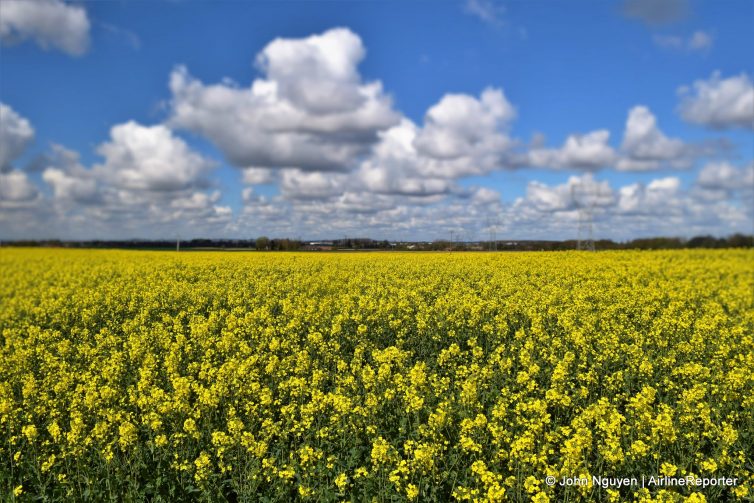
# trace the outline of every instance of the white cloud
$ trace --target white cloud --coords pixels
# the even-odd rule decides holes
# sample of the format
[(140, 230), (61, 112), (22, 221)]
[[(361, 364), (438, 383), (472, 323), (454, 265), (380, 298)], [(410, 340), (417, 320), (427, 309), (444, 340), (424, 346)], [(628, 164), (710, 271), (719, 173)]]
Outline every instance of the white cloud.
[[(82, 166), (78, 153), (54, 144), (51, 152), (40, 160), (41, 179), (52, 188), (52, 198), (42, 197), (27, 179), (25, 197), (35, 197), (32, 204), (23, 205), (30, 213), (23, 216), (34, 223), (35, 232), (47, 232), (37, 237), (59, 236), (68, 239), (113, 238), (120, 239), (152, 237), (171, 238), (178, 232), (201, 233), (207, 232), (214, 236), (232, 220), (232, 209), (220, 204), (220, 191), (208, 193), (201, 190), (205, 184), (202, 175), (213, 166), (210, 162), (189, 149), (186, 144), (163, 126), (146, 127), (130, 122), (113, 127), (110, 141), (101, 145), (99, 150), (106, 162), (90, 168)], [(27, 237), (32, 231), (23, 229), (19, 222), (0, 213), (0, 220), (8, 231)], [(13, 187), (24, 187), (24, 181), (17, 176)]]
[(572, 168), (594, 170), (612, 165), (617, 159), (616, 153), (608, 143), (610, 134), (608, 130), (598, 130), (582, 135), (569, 135), (561, 149), (532, 148), (529, 153), (529, 161), (532, 166), (541, 167), (564, 168)]
[(96, 172), (114, 186), (127, 190), (170, 191), (183, 190), (191, 187), (200, 181), (201, 176), (213, 168), (213, 163), (190, 149), (187, 144), (162, 125), (146, 126), (130, 121), (110, 128), (111, 140), (99, 146), (97, 152), (105, 158), (104, 163), (95, 167)]
[(62, 199), (69, 199), (82, 202), (96, 200), (98, 195), (96, 179), (90, 178), (80, 178), (72, 175), (58, 168), (49, 168), (44, 171), (42, 176), (43, 180), (53, 187), (55, 197)]
[(171, 126), (188, 129), (211, 140), (233, 164), (243, 168), (242, 180), (247, 184), (277, 183), (286, 199), (324, 199), (365, 192), (408, 197), (430, 198), (459, 191), (453, 180), (465, 176), (484, 174), (516, 164), (512, 149), (516, 144), (507, 131), (517, 112), (500, 89), (486, 89), (477, 97), (461, 94), (448, 94), (427, 111), (423, 125), (419, 127), (392, 109), (390, 99), (383, 93), (379, 82), (364, 83), (356, 68), (366, 53), (359, 37), (346, 29), (335, 29), (303, 39), (277, 39), (266, 46), (257, 57), (257, 64), (264, 75), (245, 90), (228, 81), (214, 85), (205, 85), (193, 78), (182, 68), (175, 69), (171, 77), (172, 101)]
[(175, 199), (170, 202), (170, 207), (175, 209), (184, 210), (200, 210), (209, 207), (210, 205), (218, 202), (221, 196), (219, 191), (214, 191), (213, 193), (209, 194), (201, 192), (195, 192), (181, 198)]
[(79, 155), (75, 152), (58, 145), (53, 145), (53, 154), (49, 159), (42, 174), (42, 179), (52, 187), (55, 198), (65, 200), (87, 204), (101, 202), (98, 184), (94, 173), (81, 165)]
[[(452, 178), (456, 175), (452, 167), (442, 170), (435, 169), (443, 163), (421, 155), (414, 145), (420, 129), (412, 122), (404, 118), (401, 123), (380, 134), (380, 141), (375, 145), (371, 154), (360, 166), (354, 177), (354, 184), (358, 189), (383, 194), (400, 194), (408, 196), (428, 196), (447, 193), (452, 189), (452, 183), (444, 174)], [(441, 170), (445, 173), (436, 173)]]
[(78, 178), (67, 173), (61, 169), (53, 168), (47, 168), (42, 175), (42, 179), (52, 186), (56, 197), (62, 199), (72, 199), (78, 201), (88, 201), (96, 198), (97, 194), (97, 181), (91, 178)]
[(242, 200), (244, 204), (244, 205), (248, 205), (252, 203), (256, 198), (256, 194), (254, 193), (254, 189), (251, 187), (246, 187), (242, 189)]
[[(717, 235), (740, 227), (745, 210), (734, 186), (752, 178), (751, 172), (724, 164), (707, 165), (687, 192), (676, 176), (614, 188), (588, 173), (554, 185), (530, 179), (525, 196), (508, 205), (502, 201), (498, 186), (466, 186), (460, 179), (523, 166), (594, 171), (604, 167), (646, 170), (688, 166), (701, 152), (663, 133), (650, 109), (639, 105), (630, 110), (621, 147), (616, 152), (605, 129), (569, 135), (560, 147), (548, 148), (538, 136), (527, 149), (509, 135), (517, 111), (500, 89), (488, 88), (478, 95), (446, 94), (426, 112), (423, 123), (416, 124), (396, 111), (378, 82), (364, 82), (356, 69), (366, 53), (360, 39), (348, 30), (340, 29), (302, 39), (279, 39), (269, 43), (256, 59), (263, 76), (244, 89), (227, 80), (209, 86), (191, 77), (185, 69), (176, 69), (170, 78), (173, 95), (169, 125), (146, 126), (133, 122), (115, 125), (97, 151), (104, 158), (92, 167), (84, 167), (76, 153), (53, 145), (53, 156), (41, 158), (35, 167), (53, 194), (44, 198), (25, 173), (12, 170), (2, 178), (0, 222), (4, 231), (12, 228), (9, 215), (36, 208), (28, 218), (39, 229), (51, 229), (65, 237), (169, 237), (175, 234), (237, 237), (261, 235), (314, 238), (346, 235), (396, 239), (447, 238), (449, 229), (467, 239), (489, 230), (485, 221), (502, 222), (499, 237), (574, 238), (581, 208), (594, 212), (598, 236), (622, 237), (679, 232), (683, 229), (710, 229)], [(241, 171), (243, 209), (235, 216), (207, 176), (215, 164), (189, 147), (169, 126), (185, 128), (210, 139)], [(33, 137), (31, 126), (9, 109), (20, 131), (3, 151), (7, 170)], [(256, 185), (275, 184), (280, 192), (270, 197)]]
[(257, 57), (257, 63), (267, 77), (268, 81), (275, 84), (279, 98), (292, 104), (296, 109), (305, 110), (315, 115), (346, 113), (358, 110), (367, 100), (360, 88), (360, 77), (356, 66), (364, 57), (366, 52), (359, 37), (348, 29), (332, 29), (321, 35), (314, 35), (304, 39), (276, 39), (267, 45)]
[[(253, 184), (277, 179), (282, 193), (286, 199), (330, 199), (347, 196), (348, 200), (368, 193), (407, 198), (421, 204), (454, 193), (462, 193), (453, 180), (465, 176), (482, 174), (506, 167), (506, 155), (514, 144), (504, 131), (516, 112), (500, 90), (487, 89), (477, 98), (461, 94), (446, 95), (427, 112), (424, 127), (419, 127), (405, 117), (396, 125), (377, 133), (378, 140), (362, 160), (355, 156), (347, 165), (352, 171), (310, 171), (294, 168), (275, 169), (257, 167), (244, 169), (244, 181)], [(381, 204), (385, 199), (369, 198)], [(449, 138), (449, 144), (441, 143)]]
[(425, 125), (415, 142), (416, 149), (423, 154), (438, 159), (454, 159), (484, 152), (496, 152), (503, 151), (510, 146), (510, 139), (502, 132), (516, 116), (515, 108), (510, 104), (501, 89), (486, 88), (478, 99), (464, 94), (447, 94), (435, 105), (429, 109), (425, 117)]
[(501, 202), (501, 195), (498, 191), (485, 187), (478, 187), (473, 193), (471, 197), (472, 203), (482, 205), (487, 205)]
[(570, 185), (563, 185), (552, 188), (543, 183), (536, 181), (532, 181), (527, 184), (526, 198), (537, 210), (544, 211), (556, 211), (570, 209), (573, 205), (571, 194)]
[(623, 214), (649, 214), (660, 220), (663, 214), (669, 216), (681, 210), (683, 206), (677, 197), (680, 186), (680, 180), (676, 177), (668, 177), (653, 180), (648, 184), (637, 183), (622, 187), (619, 191), (616, 212)]
[(682, 97), (679, 109), (682, 116), (686, 121), (716, 129), (734, 128), (738, 127), (750, 129), (754, 129), (754, 85), (748, 76), (744, 74), (722, 79), (719, 72), (715, 72), (708, 80), (698, 80), (692, 84), (692, 89), (685, 87), (679, 88), (679, 93)]
[[(504, 232), (497, 235), (525, 237), (531, 239), (575, 238), (579, 232), (579, 221), (589, 213), (579, 209), (580, 204), (583, 209), (591, 208), (594, 238), (630, 239), (638, 237), (659, 235), (689, 237), (702, 234), (726, 235), (736, 232), (751, 232), (751, 196), (740, 198), (725, 197), (721, 199), (699, 197), (699, 192), (694, 190), (684, 191), (678, 177), (666, 177), (652, 180), (648, 183), (635, 183), (615, 188), (610, 187), (607, 181), (598, 181), (584, 177), (573, 177), (564, 184), (551, 186), (540, 182), (532, 181), (525, 197), (517, 199), (513, 205), (505, 207), (501, 215), (501, 220), (504, 224)], [(574, 192), (583, 194), (581, 202), (576, 204), (570, 195)]]
[(697, 30), (687, 38), (677, 35), (663, 35), (657, 34), (653, 36), (654, 43), (661, 48), (673, 50), (693, 52), (706, 52), (710, 50), (714, 43), (714, 38), (711, 33), (701, 30)]
[(249, 167), (242, 170), (242, 180), (244, 184), (251, 185), (255, 185), (270, 184), (276, 182), (278, 178), (276, 171), (268, 168), (261, 168)]
[(326, 199), (339, 195), (343, 193), (347, 182), (347, 175), (338, 173), (324, 172), (307, 172), (297, 169), (285, 169), (281, 175), (280, 188), (284, 196), (294, 199)]
[(498, 25), (502, 24), (503, 19), (506, 9), (499, 0), (466, 0), (464, 7), (466, 13), (473, 15), (486, 22), (494, 25)]
[(0, 38), (3, 43), (13, 43), (22, 41), (26, 39), (32, 39), (43, 49), (55, 48), (74, 56), (82, 55), (88, 49), (90, 24), (86, 11), (82, 6), (69, 4), (59, 0), (2, 0), (2, 5), (0, 19)]
[(527, 186), (525, 202), (538, 211), (546, 212), (569, 211), (584, 207), (592, 207), (605, 206), (612, 203), (614, 195), (607, 181), (597, 181), (590, 173), (580, 176), (571, 176), (565, 184), (552, 186), (536, 181), (530, 181)]
[(418, 126), (405, 117), (399, 124), (379, 133), (379, 141), (373, 148), (370, 155), (360, 163), (348, 185), (353, 190), (416, 198), (430, 198), (462, 192), (454, 180), (473, 175), (481, 175), (510, 166), (511, 149), (517, 143), (509, 138), (506, 131), (510, 122), (515, 116), (515, 112), (501, 90), (487, 89), (477, 98), (468, 95), (454, 94), (445, 96), (427, 112), (423, 127)]
[(673, 194), (677, 192), (680, 186), (680, 180), (676, 177), (664, 177), (666, 178), (656, 179), (651, 181), (647, 186), (647, 190), (651, 192), (661, 192)]
[(2, 207), (19, 203), (29, 202), (37, 198), (39, 192), (31, 181), (30, 181), (25, 173), (17, 170), (14, 170), (6, 173), (0, 173), (0, 203), (3, 203)]
[(621, 149), (623, 156), (617, 163), (616, 168), (622, 171), (638, 171), (658, 169), (667, 166), (678, 168), (689, 167), (691, 150), (681, 140), (667, 137), (659, 128), (656, 118), (646, 106), (635, 106), (629, 112)]
[(258, 56), (257, 62), (266, 77), (253, 81), (251, 88), (241, 88), (228, 82), (208, 86), (191, 77), (185, 68), (178, 68), (172, 73), (170, 85), (173, 95), (171, 125), (193, 131), (210, 139), (232, 164), (241, 167), (252, 166), (262, 168), (299, 168), (304, 170), (345, 171), (352, 167), (355, 159), (367, 153), (381, 131), (397, 123), (400, 117), (392, 108), (391, 100), (383, 91), (380, 82), (363, 83), (356, 68), (366, 52), (360, 38), (347, 29), (340, 28), (302, 39), (278, 39), (270, 43)]
[(10, 107), (0, 101), (0, 173), (11, 169), (11, 162), (18, 158), (26, 149), (34, 138), (34, 130), (29, 121), (18, 114)]
[(729, 191), (745, 190), (754, 188), (754, 163), (750, 163), (748, 167), (740, 168), (736, 167), (727, 162), (713, 162), (707, 164), (699, 173), (696, 183), (700, 187), (705, 189)]

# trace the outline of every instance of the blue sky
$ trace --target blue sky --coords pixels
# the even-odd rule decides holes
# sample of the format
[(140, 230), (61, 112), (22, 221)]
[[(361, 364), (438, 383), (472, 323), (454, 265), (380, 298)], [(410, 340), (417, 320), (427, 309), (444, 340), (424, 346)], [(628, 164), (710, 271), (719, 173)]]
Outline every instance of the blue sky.
[[(620, 239), (651, 235), (725, 234), (752, 231), (754, 61), (749, 27), (754, 23), (754, 3), (748, 1), (704, 2), (631, 0), (610, 2), (488, 1), (249, 1), (81, 2), (8, 0), (0, 8), (0, 100), (3, 104), (0, 187), (0, 238), (53, 237), (65, 239), (159, 237), (177, 232), (186, 237), (299, 236), (312, 239), (346, 234), (397, 239), (436, 239), (453, 230), (472, 240), (486, 237), (490, 231), (513, 238), (574, 238), (585, 207), (593, 209), (596, 236)], [(250, 99), (252, 82), (278, 86), (263, 105)], [(181, 75), (184, 83), (170, 89), (171, 78)]]

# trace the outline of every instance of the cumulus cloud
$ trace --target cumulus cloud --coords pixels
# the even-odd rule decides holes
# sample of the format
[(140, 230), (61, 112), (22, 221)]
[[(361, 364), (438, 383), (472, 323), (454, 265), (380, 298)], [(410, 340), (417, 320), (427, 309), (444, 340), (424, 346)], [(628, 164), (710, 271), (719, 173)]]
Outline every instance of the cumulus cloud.
[(29, 121), (17, 113), (9, 106), (0, 101), (0, 173), (11, 170), (11, 162), (18, 158), (23, 153), (34, 138), (34, 130)]
[(56, 199), (88, 204), (102, 201), (95, 175), (91, 170), (87, 170), (80, 162), (79, 154), (60, 145), (52, 145), (53, 154), (49, 157), (48, 162), (42, 173), (42, 179), (52, 187)]
[[(281, 166), (277, 168), (255, 166), (243, 169), (242, 180), (247, 184), (277, 183), (284, 197), (289, 200), (334, 199), (340, 197), (347, 207), (355, 197), (365, 197), (374, 202), (384, 203), (385, 199), (366, 196), (370, 194), (409, 198), (419, 205), (445, 195), (462, 193), (454, 180), (466, 176), (483, 174), (510, 166), (508, 156), (515, 142), (508, 137), (507, 128), (515, 116), (515, 110), (500, 89), (486, 89), (477, 97), (460, 94), (445, 95), (426, 114), (424, 124), (420, 127), (405, 117), (391, 127), (376, 132), (376, 141), (364, 155), (344, 160), (342, 171), (304, 169)], [(247, 201), (257, 201), (250, 196)]]
[(278, 178), (276, 171), (268, 168), (261, 168), (249, 167), (242, 170), (242, 180), (244, 184), (251, 185), (255, 185), (270, 184), (276, 182)]
[(678, 206), (676, 199), (680, 185), (680, 180), (676, 177), (668, 177), (653, 180), (648, 184), (637, 183), (622, 187), (618, 193), (617, 212), (624, 214), (654, 214), (659, 217), (662, 211), (666, 211), (674, 206)]
[(594, 170), (612, 165), (616, 161), (617, 155), (613, 148), (608, 144), (610, 135), (608, 130), (598, 130), (582, 135), (570, 135), (560, 149), (550, 149), (538, 147), (532, 148), (529, 153), (529, 162), (533, 167), (572, 168), (590, 170)]
[(702, 168), (697, 178), (696, 183), (700, 188), (711, 190), (720, 190), (728, 192), (754, 188), (754, 162), (744, 168), (739, 168), (727, 162), (711, 162)]
[[(688, 237), (701, 234), (727, 235), (736, 232), (751, 232), (751, 194), (743, 197), (703, 198), (695, 187), (685, 191), (678, 176), (658, 178), (645, 183), (639, 182), (612, 188), (607, 181), (598, 181), (587, 174), (581, 177), (572, 177), (564, 184), (550, 185), (534, 181), (530, 182), (526, 195), (503, 209), (501, 215), (505, 234), (523, 236), (530, 239), (575, 238), (586, 209), (591, 213), (595, 238), (630, 239), (642, 236), (662, 235)], [(581, 202), (575, 204), (573, 192), (583, 194)]]
[[(707, 165), (688, 191), (675, 176), (615, 188), (588, 173), (610, 165), (625, 171), (688, 167), (701, 151), (665, 134), (647, 106), (631, 108), (620, 148), (610, 146), (610, 132), (604, 129), (569, 135), (561, 145), (549, 149), (541, 136), (525, 148), (510, 133), (517, 111), (501, 89), (487, 88), (478, 95), (446, 94), (428, 109), (420, 124), (396, 112), (379, 82), (364, 82), (357, 69), (366, 52), (358, 36), (343, 28), (300, 39), (277, 39), (262, 49), (255, 62), (263, 75), (245, 88), (227, 80), (217, 84), (204, 84), (179, 67), (171, 75), (172, 97), (168, 124), (149, 126), (128, 122), (114, 126), (97, 151), (103, 158), (92, 166), (83, 166), (78, 154), (56, 145), (33, 165), (48, 188), (44, 197), (24, 172), (10, 170), (0, 182), (0, 206), (17, 216), (24, 207), (37, 228), (64, 232), (66, 237), (167, 237), (177, 233), (232, 237), (261, 235), (318, 238), (348, 235), (395, 239), (447, 239), (450, 229), (467, 239), (489, 230), (484, 221), (506, 222), (495, 229), (517, 238), (574, 238), (580, 212), (593, 211), (599, 235), (625, 237), (685, 229), (711, 229), (715, 235), (737, 229), (745, 212), (733, 186), (752, 179), (751, 171), (721, 163)], [(526, 166), (588, 171), (554, 186), (531, 179), (524, 196), (509, 205), (493, 187), (468, 186), (461, 179)], [(185, 129), (208, 138), (240, 170), (242, 209), (234, 214), (208, 177), (215, 164), (194, 150), (170, 128)], [(16, 133), (2, 137), (5, 171), (33, 138), (31, 126), (7, 107), (3, 117)], [(13, 225), (7, 211), (0, 213), (4, 232)], [(279, 192), (271, 196), (256, 186), (274, 184)]]
[(365, 102), (367, 98), (359, 87), (361, 80), (356, 66), (365, 57), (365, 50), (359, 37), (348, 29), (334, 29), (319, 35), (314, 35), (305, 39), (276, 39), (267, 45), (257, 57), (257, 63), (267, 77), (268, 81), (275, 84), (280, 98), (290, 103), (299, 110), (305, 110), (315, 115), (320, 114), (325, 115), (351, 112), (360, 108)]
[(625, 0), (623, 4), (623, 11), (626, 16), (637, 19), (649, 25), (657, 25), (674, 22), (683, 18), (688, 13), (688, 0)]
[(14, 170), (1, 176), (0, 185), (0, 226), (5, 236), (48, 238), (55, 235), (66, 239), (171, 237), (181, 230), (216, 236), (232, 219), (232, 209), (220, 203), (220, 191), (207, 192), (208, 181), (204, 177), (215, 164), (190, 149), (187, 144), (164, 126), (146, 126), (129, 121), (112, 127), (109, 141), (100, 145), (98, 151), (105, 159), (92, 167), (83, 166), (78, 153), (59, 145), (53, 145), (51, 151), (39, 157), (34, 166), (42, 181), (50, 187), (52, 193), (45, 197), (24, 172)]
[(343, 193), (348, 178), (345, 174), (325, 172), (308, 172), (297, 169), (288, 169), (283, 171), (281, 175), (280, 188), (284, 196), (294, 199), (326, 199)]
[(357, 67), (366, 54), (359, 37), (347, 29), (339, 28), (301, 39), (276, 39), (261, 51), (255, 63), (264, 75), (246, 89), (228, 81), (208, 86), (191, 77), (185, 68), (177, 68), (171, 75), (172, 104), (169, 125), (198, 133), (213, 142), (230, 162), (243, 170), (242, 179), (246, 185), (277, 183), (285, 200), (328, 199), (363, 193), (420, 198), (423, 205), (429, 198), (460, 192), (454, 180), (526, 163), (512, 152), (517, 143), (509, 137), (508, 130), (517, 113), (501, 89), (487, 88), (478, 97), (464, 94), (447, 94), (426, 112), (422, 126), (418, 126), (393, 109), (379, 82), (363, 82)]
[(564, 211), (587, 207), (605, 206), (611, 204), (613, 197), (613, 192), (607, 181), (597, 181), (590, 173), (580, 176), (571, 176), (565, 184), (552, 186), (536, 181), (530, 181), (527, 186), (525, 202), (540, 212), (549, 212)]
[(518, 143), (507, 134), (510, 124), (516, 115), (515, 109), (506, 98), (501, 89), (487, 88), (477, 97), (464, 94), (447, 94), (426, 112), (423, 127), (418, 127), (406, 119), (387, 136), (381, 135), (384, 151), (376, 153), (378, 158), (393, 158), (388, 162), (396, 162), (424, 177), (443, 179), (452, 179), (489, 173), (493, 171), (517, 166), (525, 163), (514, 150)]
[(681, 100), (679, 110), (682, 116), (686, 121), (715, 129), (738, 128), (754, 129), (754, 85), (748, 75), (744, 74), (723, 79), (719, 72), (715, 72), (708, 80), (697, 80), (690, 88), (686, 86), (679, 89)]
[[(452, 179), (444, 178), (430, 172), (437, 162), (418, 153), (413, 143), (420, 129), (408, 119), (403, 119), (400, 124), (380, 133), (380, 139), (371, 152), (354, 171), (344, 173), (321, 171), (316, 172), (297, 169), (289, 169), (279, 170), (279, 188), (286, 199), (307, 200), (338, 199), (347, 207), (355, 197), (366, 198), (360, 206), (369, 201), (380, 203), (385, 199), (374, 198), (369, 195), (401, 196), (405, 198), (420, 198), (447, 194), (458, 189)], [(457, 174), (445, 171), (449, 175)]]
[[(440, 196), (453, 194), (462, 195), (462, 190), (456, 185), (456, 180), (465, 176), (486, 174), (492, 171), (509, 167), (510, 163), (508, 157), (515, 142), (509, 138), (506, 131), (510, 122), (515, 116), (515, 111), (500, 89), (486, 89), (479, 97), (457, 94), (446, 95), (427, 112), (423, 126), (418, 126), (405, 117), (399, 124), (378, 133), (378, 140), (366, 157), (357, 164), (358, 168), (346, 175), (332, 173), (306, 177), (300, 172), (284, 170), (283, 193), (302, 193), (303, 183), (297, 191), (292, 190), (291, 178), (311, 181), (313, 195), (332, 197), (340, 189), (341, 193), (369, 193), (413, 198), (421, 204)], [(326, 185), (327, 191), (321, 189)]]
[(485, 187), (480, 187), (475, 189), (471, 196), (471, 201), (476, 204), (483, 205), (489, 205), (501, 202), (501, 195), (498, 191)]
[(413, 240), (420, 239), (447, 238), (447, 232), (452, 229), (458, 232), (464, 231), (467, 238), (478, 231), (479, 222), (484, 222), (486, 216), (501, 212), (502, 204), (496, 191), (478, 188), (461, 197), (431, 196), (414, 197), (349, 190), (338, 196), (326, 199), (291, 200), (282, 196), (271, 198), (260, 196), (251, 199), (238, 219), (231, 226), (237, 232), (241, 229), (253, 228), (257, 234), (299, 236), (312, 239), (346, 235), (364, 237)]
[(447, 193), (451, 190), (453, 183), (448, 179), (458, 174), (451, 166), (441, 167), (444, 163), (422, 155), (417, 150), (415, 143), (420, 129), (411, 121), (404, 118), (400, 124), (380, 133), (380, 139), (369, 157), (363, 161), (358, 170), (354, 175), (354, 185), (360, 190), (383, 194), (397, 194), (409, 196), (428, 196)]
[(3, 0), (0, 18), (0, 39), (4, 43), (10, 44), (29, 39), (33, 40), (44, 49), (56, 48), (71, 55), (78, 56), (83, 54), (88, 50), (90, 24), (86, 11), (82, 6), (69, 4), (61, 0)]
[(479, 99), (463, 94), (447, 94), (435, 105), (429, 109), (425, 117), (425, 126), (415, 141), (415, 145), (421, 153), (437, 159), (452, 159), (473, 155), (479, 152), (498, 152), (506, 149), (510, 144), (509, 138), (502, 132), (516, 116), (516, 111), (500, 89), (487, 88), (483, 91)]
[(55, 168), (49, 168), (44, 171), (42, 176), (43, 180), (53, 187), (55, 197), (61, 199), (68, 199), (84, 203), (98, 200), (97, 181), (89, 177), (77, 177), (63, 170)]
[(257, 58), (257, 64), (266, 77), (254, 81), (250, 88), (241, 88), (229, 82), (206, 85), (190, 76), (187, 69), (180, 67), (171, 74), (170, 87), (173, 94), (170, 125), (203, 135), (212, 141), (232, 164), (240, 167), (281, 168), (296, 168), (313, 171), (345, 171), (352, 167), (354, 159), (367, 153), (381, 131), (397, 123), (401, 116), (392, 109), (391, 99), (384, 93), (380, 82), (363, 82), (357, 68), (365, 53), (361, 39), (348, 29), (339, 28), (301, 39), (276, 39), (265, 47)]
[(0, 173), (0, 202), (3, 208), (35, 200), (38, 195), (38, 190), (28, 178), (26, 173), (16, 170), (4, 173)]
[(214, 167), (213, 162), (190, 149), (186, 143), (163, 125), (146, 126), (131, 121), (111, 127), (110, 141), (99, 146), (97, 152), (105, 158), (105, 162), (95, 167), (96, 171), (113, 185), (124, 189), (154, 191), (171, 191), (182, 190), (192, 187), (200, 181), (201, 176)]
[(689, 167), (691, 151), (681, 140), (667, 137), (660, 129), (653, 113), (646, 106), (635, 106), (630, 110), (626, 124), (621, 150), (623, 157), (617, 162), (616, 169), (624, 171), (638, 171), (653, 170), (668, 166), (678, 168)]

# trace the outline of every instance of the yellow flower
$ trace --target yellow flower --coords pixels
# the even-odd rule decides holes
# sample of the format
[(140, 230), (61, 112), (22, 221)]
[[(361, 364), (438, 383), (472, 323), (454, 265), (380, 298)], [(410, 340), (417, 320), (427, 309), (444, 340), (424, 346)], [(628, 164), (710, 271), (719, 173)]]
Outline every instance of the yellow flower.
[(130, 422), (126, 421), (119, 426), (119, 437), (118, 442), (121, 447), (125, 448), (133, 444), (137, 441), (137, 430), (135, 426)]
[(701, 468), (707, 473), (714, 473), (717, 469), (717, 464), (714, 459), (709, 458), (701, 463)]
[(22, 432), (25, 437), (30, 441), (32, 441), (37, 437), (38, 433), (37, 429), (35, 425), (31, 424), (32, 425), (27, 425), (22, 428)]
[(344, 473), (340, 473), (335, 479), (335, 483), (339, 490), (341, 492), (346, 491), (345, 490), (348, 486), (348, 478), (346, 474)]
[(690, 503), (703, 503), (707, 502), (707, 498), (702, 493), (694, 492), (689, 495), (685, 500), (685, 502)]
[(382, 437), (378, 437), (377, 439), (373, 441), (371, 455), (371, 457), (373, 464), (377, 465), (385, 463), (389, 460), (390, 447), (391, 447), (389, 443), (385, 441)]
[(303, 485), (299, 485), (298, 488), (298, 492), (301, 497), (306, 498), (310, 497), (314, 494), (313, 490), (307, 486)]
[(663, 462), (660, 468), (660, 473), (663, 475), (671, 477), (675, 475), (677, 472), (677, 467), (671, 463)]
[(194, 462), (196, 470), (195, 475), (194, 475), (197, 482), (200, 482), (207, 479), (209, 472), (211, 463), (211, 459), (207, 453), (203, 451), (199, 456)]
[(419, 494), (419, 490), (416, 485), (412, 484), (408, 484), (406, 487), (406, 493), (407, 497), (409, 500), (413, 500), (417, 498)]

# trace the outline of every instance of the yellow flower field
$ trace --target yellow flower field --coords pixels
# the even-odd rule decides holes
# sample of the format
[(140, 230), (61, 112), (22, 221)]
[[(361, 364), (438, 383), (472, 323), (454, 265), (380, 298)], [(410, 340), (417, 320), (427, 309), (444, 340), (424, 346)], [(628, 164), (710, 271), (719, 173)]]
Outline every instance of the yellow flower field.
[[(5, 500), (126, 501), (539, 501), (721, 501), (754, 499), (754, 251), (748, 250), (640, 252), (284, 254), (4, 249), (0, 249), (0, 492)], [(641, 476), (679, 480), (736, 479), (736, 484), (649, 486)], [(592, 476), (640, 480), (622, 487), (594, 484)], [(559, 485), (563, 478), (590, 481), (586, 484)]]

